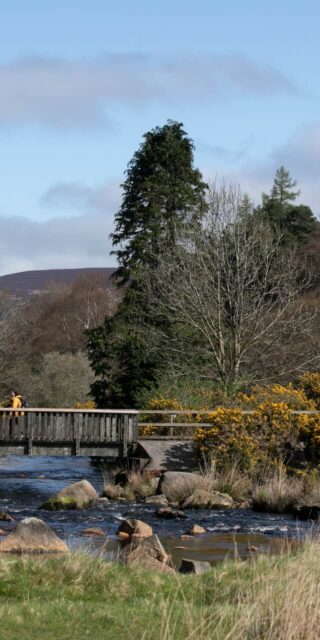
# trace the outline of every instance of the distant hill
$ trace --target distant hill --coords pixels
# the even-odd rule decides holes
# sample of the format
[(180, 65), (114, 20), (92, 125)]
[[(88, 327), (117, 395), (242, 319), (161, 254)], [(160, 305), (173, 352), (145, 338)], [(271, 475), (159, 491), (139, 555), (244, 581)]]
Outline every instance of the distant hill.
[(70, 284), (79, 277), (93, 274), (97, 274), (105, 279), (106, 289), (115, 286), (110, 280), (110, 276), (116, 270), (113, 268), (93, 268), (57, 269), (28, 271), (0, 276), (0, 290), (4, 290), (8, 291), (18, 298), (23, 298), (32, 295), (40, 294), (45, 292), (49, 283), (55, 282), (57, 283)]

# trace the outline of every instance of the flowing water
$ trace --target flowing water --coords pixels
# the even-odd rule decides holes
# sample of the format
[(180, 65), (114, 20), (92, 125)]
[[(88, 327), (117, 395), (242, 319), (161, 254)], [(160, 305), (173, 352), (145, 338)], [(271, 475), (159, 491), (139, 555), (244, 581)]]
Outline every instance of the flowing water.
[[(112, 555), (118, 550), (116, 532), (122, 519), (126, 517), (138, 518), (148, 523), (159, 536), (177, 565), (182, 557), (205, 560), (212, 563), (221, 560), (227, 555), (231, 556), (236, 553), (242, 557), (251, 556), (253, 547), (266, 552), (277, 551), (285, 539), (298, 539), (317, 532), (317, 526), (307, 521), (297, 521), (289, 515), (263, 514), (244, 509), (224, 510), (208, 510), (186, 511), (187, 519), (161, 520), (155, 516), (155, 507), (149, 504), (112, 502), (81, 511), (65, 511), (51, 512), (37, 510), (43, 502), (67, 485), (85, 478), (100, 492), (103, 480), (101, 472), (88, 458), (62, 457), (12, 457), (0, 458), (0, 510), (12, 514), (18, 521), (27, 516), (41, 517), (73, 548), (84, 547), (94, 551), (103, 543), (98, 538), (90, 542), (80, 534), (87, 527), (98, 527), (105, 531), (108, 538), (106, 553)], [(185, 538), (179, 537), (195, 523), (202, 525), (208, 533), (199, 537)], [(4, 521), (0, 523), (2, 529), (12, 530), (14, 523)]]

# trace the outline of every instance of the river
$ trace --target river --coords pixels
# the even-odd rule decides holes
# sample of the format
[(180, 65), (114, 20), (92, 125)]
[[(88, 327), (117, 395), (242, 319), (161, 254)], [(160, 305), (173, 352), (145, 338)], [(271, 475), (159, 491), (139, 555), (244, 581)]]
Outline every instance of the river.
[[(92, 551), (98, 549), (102, 543), (98, 538), (90, 542), (80, 534), (87, 527), (98, 527), (104, 530), (108, 538), (106, 554), (112, 556), (118, 548), (116, 533), (119, 524), (124, 517), (138, 518), (150, 524), (161, 539), (177, 565), (182, 557), (205, 560), (213, 563), (236, 553), (242, 557), (251, 556), (253, 545), (263, 551), (277, 551), (283, 539), (300, 539), (317, 531), (318, 527), (309, 521), (296, 521), (293, 517), (285, 515), (258, 513), (248, 509), (187, 511), (187, 520), (161, 520), (155, 517), (155, 506), (132, 502), (124, 503), (113, 502), (81, 511), (61, 511), (57, 512), (39, 511), (39, 506), (47, 499), (69, 484), (85, 478), (100, 492), (103, 482), (101, 471), (86, 458), (64, 457), (12, 457), (0, 458), (0, 509), (13, 515), (18, 521), (27, 516), (41, 517), (74, 549), (81, 547)], [(179, 538), (194, 523), (200, 524), (207, 529), (207, 534), (192, 538)], [(4, 521), (0, 523), (2, 529), (12, 530), (14, 523)]]

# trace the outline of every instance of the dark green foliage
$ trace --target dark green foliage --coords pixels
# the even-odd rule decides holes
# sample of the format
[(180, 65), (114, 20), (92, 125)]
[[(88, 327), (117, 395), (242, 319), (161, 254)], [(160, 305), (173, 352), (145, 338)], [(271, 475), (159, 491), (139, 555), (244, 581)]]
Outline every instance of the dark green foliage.
[(277, 202), (284, 208), (290, 205), (300, 195), (300, 191), (293, 191), (297, 184), (297, 180), (292, 180), (289, 173), (282, 165), (276, 172), (273, 187), (271, 193), (271, 199)]
[(309, 237), (315, 233), (317, 225), (317, 221), (309, 207), (305, 205), (295, 205), (294, 203), (300, 192), (294, 190), (297, 184), (296, 180), (292, 180), (288, 171), (282, 166), (276, 172), (273, 187), (270, 195), (263, 194), (262, 199), (262, 206), (256, 209), (256, 213), (273, 226), (279, 228), (283, 234), (283, 240), (284, 244), (292, 244), (305, 242)]
[[(170, 318), (154, 318), (143, 283), (147, 271), (157, 265), (160, 255), (164, 252), (170, 253), (175, 244), (177, 231), (182, 226), (199, 222), (206, 208), (205, 191), (207, 187), (199, 171), (193, 167), (193, 143), (187, 136), (181, 123), (169, 121), (166, 125), (154, 129), (144, 135), (144, 141), (129, 163), (123, 188), (122, 204), (115, 218), (115, 230), (111, 237), (119, 265), (115, 275), (120, 286), (126, 285), (124, 297), (116, 315), (111, 319), (106, 319), (104, 325), (88, 332), (88, 349), (90, 362), (98, 378), (91, 388), (98, 407), (137, 407), (138, 398), (156, 386), (163, 361), (157, 346), (156, 328), (163, 335), (170, 331)], [(155, 335), (154, 341), (150, 340), (150, 332)]]
[(169, 249), (170, 245), (174, 245), (177, 226), (199, 219), (206, 207), (205, 198), (205, 190), (207, 186), (202, 180), (200, 172), (193, 168), (193, 143), (187, 136), (181, 123), (169, 121), (166, 125), (154, 129), (144, 135), (144, 140), (128, 165), (125, 181), (122, 185), (124, 191), (122, 204), (115, 218), (115, 231), (111, 236), (113, 244), (117, 249), (113, 252), (117, 257), (119, 265), (116, 275), (121, 284), (128, 282), (137, 268), (152, 265), (163, 248)]
[(90, 363), (94, 370), (97, 378), (91, 388), (91, 392), (98, 407), (103, 408), (136, 408), (138, 392), (147, 391), (156, 383), (156, 376), (155, 372), (157, 363), (150, 354), (146, 353), (142, 335), (136, 331), (135, 326), (128, 323), (119, 313), (113, 318), (106, 318), (104, 324), (88, 332), (88, 339), (87, 344)]

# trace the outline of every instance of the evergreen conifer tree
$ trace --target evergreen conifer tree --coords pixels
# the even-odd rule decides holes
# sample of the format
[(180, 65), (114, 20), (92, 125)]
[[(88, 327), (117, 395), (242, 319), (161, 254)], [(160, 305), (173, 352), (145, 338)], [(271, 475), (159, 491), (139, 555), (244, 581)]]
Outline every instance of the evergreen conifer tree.
[[(144, 341), (144, 332), (152, 329), (160, 320), (153, 318), (141, 281), (141, 275), (150, 268), (154, 268), (162, 252), (170, 252), (176, 241), (176, 233), (180, 226), (199, 223), (206, 208), (205, 192), (207, 187), (198, 169), (193, 166), (193, 143), (187, 136), (181, 123), (169, 121), (162, 127), (157, 127), (144, 135), (144, 141), (129, 163), (123, 187), (123, 199), (119, 210), (115, 217), (115, 230), (111, 237), (119, 265), (115, 275), (119, 286), (125, 286), (124, 297), (115, 316), (103, 326), (88, 333), (88, 348), (90, 361), (98, 378), (93, 387), (92, 391), (98, 406), (135, 407), (142, 392), (157, 384), (157, 378), (162, 361), (155, 343), (150, 351), (150, 341)], [(162, 317), (161, 324), (170, 332), (170, 320)]]
[(288, 170), (282, 165), (276, 172), (272, 189), (270, 195), (262, 194), (262, 206), (257, 208), (255, 212), (260, 215), (269, 223), (282, 231), (284, 244), (289, 244), (305, 242), (315, 231), (317, 226), (317, 222), (310, 208), (305, 205), (296, 205), (295, 201), (300, 194), (300, 190), (294, 190), (297, 185), (297, 181), (292, 179)]

